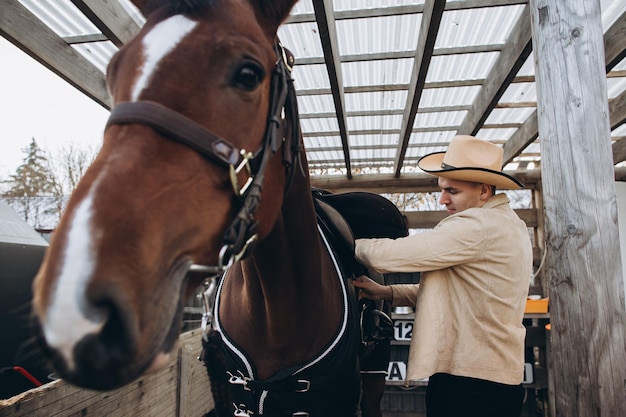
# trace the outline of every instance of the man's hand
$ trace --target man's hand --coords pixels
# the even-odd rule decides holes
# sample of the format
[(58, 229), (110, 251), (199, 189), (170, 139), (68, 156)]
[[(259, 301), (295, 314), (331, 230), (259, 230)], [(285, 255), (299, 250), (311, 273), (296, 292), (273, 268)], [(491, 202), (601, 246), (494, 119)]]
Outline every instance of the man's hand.
[(359, 298), (366, 298), (372, 300), (379, 300), (392, 301), (393, 297), (393, 293), (390, 286), (382, 285), (372, 280), (366, 276), (363, 275), (356, 278), (352, 281), (354, 286), (359, 289)]

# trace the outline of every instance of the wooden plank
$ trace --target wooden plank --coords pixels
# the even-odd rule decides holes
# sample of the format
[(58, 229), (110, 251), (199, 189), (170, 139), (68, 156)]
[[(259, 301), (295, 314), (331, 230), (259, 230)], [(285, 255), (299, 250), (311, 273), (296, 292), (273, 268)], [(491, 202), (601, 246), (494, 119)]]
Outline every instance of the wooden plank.
[(554, 397), (552, 415), (585, 417), (625, 415), (626, 401), (624, 382), (626, 378), (626, 312), (624, 308), (624, 290), (617, 221), (613, 163), (610, 136), (600, 1), (576, 0), (557, 2), (550, 0), (530, 0), (538, 98), (538, 123), (542, 146), (543, 187), (547, 254), (545, 268), (549, 285), (551, 330), (550, 340), (551, 350), (550, 372)]
[[(445, 211), (439, 210), (437, 211), (406, 211), (401, 213), (406, 217), (409, 229), (422, 229), (433, 228), (438, 223), (450, 215)], [(538, 219), (539, 213), (537, 209), (517, 209), (514, 210), (521, 219), (526, 223), (528, 227), (536, 227), (538, 223)]]
[[(626, 53), (626, 11), (624, 11), (616, 21), (611, 26), (604, 35), (605, 54), (606, 72), (611, 71), (620, 61)], [(538, 137), (538, 128), (537, 113), (535, 110), (526, 121), (505, 144), (504, 149), (505, 153), (504, 157), (505, 165), (510, 162)], [(611, 124), (613, 130), (626, 120), (626, 99), (623, 93), (609, 104), (609, 108)], [(626, 150), (616, 143), (613, 151), (615, 164), (626, 160)]]
[(352, 172), (348, 139), (348, 131), (345, 104), (344, 92), (339, 47), (336, 30), (333, 3), (329, 0), (313, 0), (313, 4), (321, 42), (332, 93), (335, 110), (343, 149), (346, 172), (346, 176), (349, 180), (352, 176)]
[(536, 109), (515, 133), (511, 137), (503, 146), (504, 153), (503, 158), (504, 161), (503, 165), (505, 166), (521, 153), (526, 147), (537, 139), (538, 135), (538, 122), (536, 113)]
[(140, 27), (121, 4), (118, 0), (71, 0), (74, 5), (85, 14), (88, 19), (109, 39), (119, 48), (130, 41), (139, 31)]
[(411, 135), (420, 100), (423, 92), (426, 77), (432, 56), (435, 42), (441, 21), (446, 1), (444, 0), (426, 0), (419, 30), (419, 34), (411, 76), (407, 94), (407, 100), (401, 124), (400, 138), (399, 145), (395, 158), (394, 167), (395, 177), (400, 177), (401, 171)]
[(212, 409), (214, 405), (210, 391), (210, 385), (206, 369), (201, 362), (197, 359), (201, 352), (201, 333), (198, 329), (186, 333), (185, 339), (181, 339), (180, 369), (179, 386), (179, 417), (197, 417), (205, 414)]
[(103, 72), (76, 51), (39, 20), (17, 0), (3, 0), (0, 16), (0, 35), (4, 37), (26, 53), (66, 81), (107, 109), (110, 109), (110, 100), (106, 86)]
[[(169, 417), (181, 415), (179, 409), (186, 409), (185, 416), (196, 417), (207, 413), (213, 406), (208, 379), (204, 368), (197, 358), (201, 348), (200, 333), (198, 329), (181, 334), (178, 359), (173, 360), (167, 367), (156, 373), (144, 376), (122, 388), (109, 391), (97, 391), (81, 389), (59, 380), (31, 390), (6, 400), (0, 400), (0, 417), (63, 417), (76, 416), (111, 417), (134, 416)], [(179, 387), (180, 375), (184, 375), (186, 390)]]
[(609, 72), (626, 56), (626, 9), (623, 9), (621, 14), (607, 31), (604, 36), (606, 71)]

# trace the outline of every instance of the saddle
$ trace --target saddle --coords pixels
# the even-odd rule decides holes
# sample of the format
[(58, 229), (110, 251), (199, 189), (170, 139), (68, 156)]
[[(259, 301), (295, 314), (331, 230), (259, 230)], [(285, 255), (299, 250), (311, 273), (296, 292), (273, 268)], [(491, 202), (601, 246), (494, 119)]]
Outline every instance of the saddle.
[[(406, 219), (392, 202), (377, 194), (365, 192), (352, 192), (337, 194), (333, 194), (325, 190), (313, 188), (312, 192), (318, 223), (329, 236), (330, 244), (338, 259), (346, 276), (355, 277), (364, 274), (384, 285), (384, 277), (374, 271), (369, 271), (354, 258), (355, 239), (364, 238), (395, 238), (407, 236), (408, 230)], [(381, 341), (391, 339), (393, 332), (393, 324), (389, 314), (389, 306), (382, 301), (359, 300), (360, 311), (361, 341), (363, 346), (372, 346)]]

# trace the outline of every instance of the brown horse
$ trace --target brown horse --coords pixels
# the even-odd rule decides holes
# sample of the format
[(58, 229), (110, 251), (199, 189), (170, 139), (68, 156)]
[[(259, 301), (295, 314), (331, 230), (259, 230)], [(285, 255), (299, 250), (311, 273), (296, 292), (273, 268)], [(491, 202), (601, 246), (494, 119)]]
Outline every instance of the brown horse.
[(34, 309), (46, 350), (60, 378), (91, 389), (110, 389), (129, 383), (147, 371), (165, 366), (172, 355), (180, 330), (184, 288), (197, 288), (203, 275), (189, 274), (190, 269), (226, 274), (219, 287), (216, 325), (226, 346), (234, 348), (233, 367), (223, 364), (233, 381), (243, 382), (243, 391), (254, 392), (254, 404), (235, 398), (228, 415), (266, 415), (355, 416), (359, 397), (358, 363), (350, 304), (350, 285), (339, 278), (338, 267), (318, 229), (298, 124), (288, 55), (277, 42), (276, 31), (297, 0), (134, 0), (147, 20), (139, 34), (113, 57), (106, 75), (114, 106), (101, 151), (72, 196), (34, 284)]

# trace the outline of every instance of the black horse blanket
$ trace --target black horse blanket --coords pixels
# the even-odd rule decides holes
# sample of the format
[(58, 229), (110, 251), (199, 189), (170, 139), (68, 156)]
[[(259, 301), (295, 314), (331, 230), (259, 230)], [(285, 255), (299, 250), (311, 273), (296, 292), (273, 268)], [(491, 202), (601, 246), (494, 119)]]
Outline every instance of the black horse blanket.
[[(354, 239), (364, 237), (398, 237), (408, 235), (405, 219), (391, 202), (376, 194), (362, 193), (331, 194), (323, 190), (314, 189), (313, 194), (318, 220), (318, 228), (322, 239), (333, 259), (342, 290), (343, 313), (341, 326), (333, 339), (320, 354), (308, 362), (279, 372), (267, 380), (258, 380), (254, 365), (243, 350), (229, 337), (220, 324), (219, 306), (222, 283), (218, 286), (213, 316), (213, 328), (204, 346), (203, 359), (208, 368), (216, 409), (208, 415), (228, 416), (303, 417), (345, 417), (356, 416), (360, 392), (360, 369), (384, 372), (389, 360), (388, 345), (393, 324), (379, 321), (379, 306), (359, 303), (349, 279), (367, 272), (354, 258)], [(223, 394), (218, 388), (222, 386), (226, 388)], [(369, 328), (364, 331), (363, 322)]]

